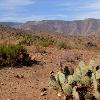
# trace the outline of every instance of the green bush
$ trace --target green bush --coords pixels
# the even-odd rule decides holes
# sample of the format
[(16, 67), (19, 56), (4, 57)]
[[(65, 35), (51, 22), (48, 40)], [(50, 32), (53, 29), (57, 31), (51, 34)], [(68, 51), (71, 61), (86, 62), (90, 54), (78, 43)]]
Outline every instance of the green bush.
[(22, 40), (18, 43), (21, 45), (25, 45), (29, 46), (33, 44), (33, 40), (31, 35), (26, 35), (22, 37)]
[(43, 38), (38, 40), (37, 39), (36, 44), (44, 47), (47, 47), (54, 44), (54, 40), (47, 38)]
[(20, 45), (6, 44), (1, 44), (0, 47), (0, 66), (2, 67), (6, 66), (4, 67), (10, 66), (14, 66), (25, 65), (29, 65), (31, 58), (30, 58), (28, 53), (27, 52), (25, 48), (22, 48), (24, 47)]
[(57, 41), (56, 45), (59, 49), (63, 48), (66, 49), (66, 43), (62, 41)]

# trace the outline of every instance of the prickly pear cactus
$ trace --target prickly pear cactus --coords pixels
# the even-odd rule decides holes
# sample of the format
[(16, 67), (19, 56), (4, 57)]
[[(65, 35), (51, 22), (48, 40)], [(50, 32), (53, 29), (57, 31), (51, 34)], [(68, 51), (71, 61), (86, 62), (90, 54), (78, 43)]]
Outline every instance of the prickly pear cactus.
[[(71, 73), (70, 75), (70, 68), (64, 68), (66, 69), (59, 71), (56, 75), (52, 76), (51, 74), (49, 84), (54, 87), (56, 87), (56, 89), (60, 90), (60, 93), (61, 91), (63, 95), (67, 97), (71, 96), (74, 98), (70, 100), (92, 100), (93, 95), (96, 99), (96, 100), (100, 100), (100, 57), (96, 57), (98, 58), (93, 58), (90, 62), (89, 64), (86, 64), (82, 61), (80, 62), (78, 67), (74, 69), (74, 73)], [(67, 100), (69, 100), (68, 98)]]
[(89, 68), (90, 69), (95, 71), (96, 69), (95, 68), (96, 66), (100, 66), (100, 57), (95, 57), (97, 58), (93, 58), (91, 61), (90, 59)]
[(58, 83), (59, 81), (59, 73), (58, 71), (55, 75), (55, 78)]
[(81, 71), (79, 67), (77, 67), (74, 72), (74, 74), (80, 76), (81, 78), (82, 74)]
[(76, 100), (80, 100), (79, 95), (80, 94), (76, 91), (76, 87), (73, 88), (72, 96), (73, 94), (73, 99)]
[(100, 69), (96, 71), (96, 79), (100, 79)]
[(60, 82), (60, 84), (63, 84), (65, 81), (65, 76), (60, 70), (55, 76), (56, 81)]
[(98, 79), (97, 80), (97, 89), (100, 94), (100, 78)]
[(73, 75), (69, 75), (67, 78), (68, 82), (68, 84), (72, 84), (74, 81)]
[(49, 79), (49, 85), (55, 89), (59, 89), (60, 85), (59, 87), (59, 83), (58, 83), (53, 75), (51, 75)]
[(86, 86), (90, 86), (91, 84), (91, 79), (87, 76), (83, 76), (80, 81), (81, 84)]
[(80, 80), (82, 76), (79, 74), (75, 73), (74, 72), (73, 77), (76, 82), (80, 81)]
[(72, 89), (71, 85), (67, 84), (63, 84), (62, 87), (64, 94), (70, 95), (72, 93)]
[(87, 64), (84, 63), (86, 62), (81, 61), (79, 64), (79, 66), (82, 76), (85, 76), (88, 71), (88, 69), (89, 69)]
[(97, 76), (93, 73), (92, 75), (93, 83), (95, 94), (94, 94), (97, 100), (100, 100), (100, 91), (98, 89), (99, 84), (100, 85), (97, 80), (96, 77)]
[(96, 77), (94, 73), (92, 73), (92, 77), (94, 89), (96, 92), (97, 88), (97, 84)]

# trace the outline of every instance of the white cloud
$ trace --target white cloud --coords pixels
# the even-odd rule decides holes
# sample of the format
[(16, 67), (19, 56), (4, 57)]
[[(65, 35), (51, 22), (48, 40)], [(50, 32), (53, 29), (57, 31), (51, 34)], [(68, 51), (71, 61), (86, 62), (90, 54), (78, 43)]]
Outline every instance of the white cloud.
[(94, 9), (95, 10), (100, 9), (100, 0), (96, 0), (93, 2), (91, 2), (83, 4), (80, 8), (84, 8), (93, 10)]
[(87, 10), (100, 10), (100, 0), (89, 1), (87, 0), (87, 2), (82, 2), (84, 3), (78, 2), (69, 2), (57, 4), (57, 6), (63, 7), (60, 9), (64, 10), (68, 10), (66, 11), (70, 10), (68, 11), (73, 10), (74, 11)]
[(17, 7), (26, 6), (32, 4), (36, 3), (35, 2), (34, 0), (1, 0), (0, 3), (0, 8), (7, 9), (13, 9)]

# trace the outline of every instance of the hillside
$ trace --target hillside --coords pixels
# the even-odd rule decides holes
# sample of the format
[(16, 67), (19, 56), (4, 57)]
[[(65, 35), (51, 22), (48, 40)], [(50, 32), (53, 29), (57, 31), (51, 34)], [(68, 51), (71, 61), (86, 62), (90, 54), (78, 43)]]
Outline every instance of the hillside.
[(49, 32), (53, 32), (64, 33), (66, 35), (87, 35), (96, 34), (100, 34), (100, 19), (96, 19), (88, 18), (90, 19), (80, 20), (71, 21), (57, 20), (50, 20), (34, 21), (29, 21), (24, 23), (10, 22), (0, 22), (0, 25), (9, 26), (15, 28), (23, 29), (25, 30), (36, 31)]
[(37, 31), (49, 32), (53, 32), (64, 33), (66, 35), (80, 35), (78, 34), (83, 35), (98, 34), (100, 34), (100, 19), (94, 19), (88, 18), (90, 19), (80, 20), (71, 21), (55, 20), (50, 20), (34, 21), (29, 21), (25, 23), (21, 24), (23, 23), (20, 24), (14, 25), (12, 26), (16, 28), (21, 28), (26, 30)]

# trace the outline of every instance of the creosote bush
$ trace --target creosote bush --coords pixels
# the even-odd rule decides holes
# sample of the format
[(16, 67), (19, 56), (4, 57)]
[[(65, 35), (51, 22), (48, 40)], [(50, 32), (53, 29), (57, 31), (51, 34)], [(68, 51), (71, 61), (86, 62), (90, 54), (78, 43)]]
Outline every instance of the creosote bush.
[(0, 65), (1, 67), (14, 66), (20, 66), (25, 65), (26, 66), (30, 65), (31, 58), (30, 58), (29, 54), (28, 54), (26, 49), (22, 46), (21, 45), (7, 44), (1, 44), (0, 47)]
[(70, 69), (65, 67), (64, 70), (62, 67), (61, 70), (54, 75), (54, 73), (50, 75), (49, 81), (49, 85), (54, 88), (57, 92), (59, 95), (59, 93), (63, 94), (62, 97), (64, 94), (65, 99), (63, 100), (94, 100), (93, 98), (95, 98), (95, 100), (99, 100), (100, 100), (100, 57), (95, 57), (97, 58), (93, 58), (87, 65), (86, 63), (82, 61), (80, 62), (78, 67), (74, 69), (74, 72), (72, 73), (70, 73)]

